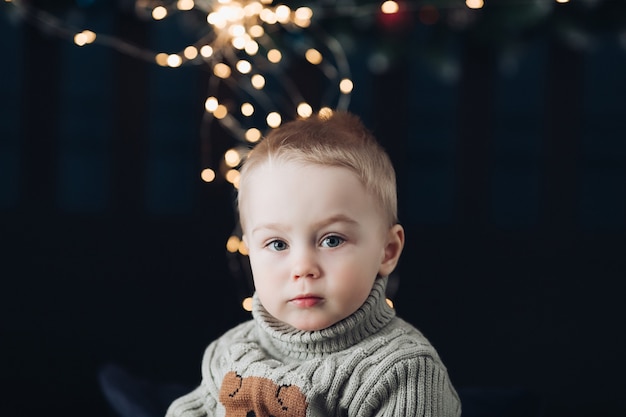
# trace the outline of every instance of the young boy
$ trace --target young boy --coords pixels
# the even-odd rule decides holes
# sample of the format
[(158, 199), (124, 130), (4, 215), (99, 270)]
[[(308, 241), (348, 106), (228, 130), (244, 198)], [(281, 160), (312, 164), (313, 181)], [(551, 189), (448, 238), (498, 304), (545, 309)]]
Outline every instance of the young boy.
[(168, 410), (167, 417), (216, 416), (240, 417), (419, 416), (460, 416), (460, 403), (443, 364), (432, 346), (418, 330), (395, 316), (395, 311), (386, 304), (385, 291), (388, 276), (396, 266), (404, 244), (404, 230), (398, 223), (395, 174), (388, 156), (356, 117), (343, 111), (288, 123), (270, 133), (249, 155), (241, 171), (238, 200), (241, 223), (249, 253), (255, 288), (252, 320), (237, 326), (209, 345), (203, 359), (201, 385), (192, 392), (176, 400)]

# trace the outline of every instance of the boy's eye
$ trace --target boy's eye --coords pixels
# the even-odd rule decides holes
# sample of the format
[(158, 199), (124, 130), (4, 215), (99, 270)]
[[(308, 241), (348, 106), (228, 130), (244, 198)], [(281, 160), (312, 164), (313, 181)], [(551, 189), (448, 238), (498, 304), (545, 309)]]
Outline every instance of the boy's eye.
[(282, 251), (286, 250), (288, 246), (287, 243), (281, 240), (272, 240), (267, 246), (271, 249), (275, 251)]
[(338, 236), (328, 236), (322, 240), (322, 246), (325, 247), (332, 248), (340, 246), (344, 241), (344, 239)]

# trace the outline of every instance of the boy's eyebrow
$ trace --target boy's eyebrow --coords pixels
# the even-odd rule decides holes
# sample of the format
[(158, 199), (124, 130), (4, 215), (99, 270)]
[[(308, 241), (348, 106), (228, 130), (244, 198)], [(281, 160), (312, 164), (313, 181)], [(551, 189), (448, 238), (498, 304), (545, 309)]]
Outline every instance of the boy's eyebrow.
[(350, 217), (343, 214), (337, 214), (321, 221), (315, 224), (316, 227), (322, 227), (330, 225), (336, 223), (342, 223), (357, 224), (358, 222)]
[[(320, 221), (314, 224), (314, 228), (321, 228), (336, 223), (347, 223), (353, 225), (359, 224), (358, 222), (348, 216), (342, 214), (338, 214), (327, 218)], [(252, 229), (251, 234), (263, 229), (267, 229), (274, 230), (278, 229), (280, 230), (285, 229), (284, 225), (280, 223), (273, 222), (269, 223), (262, 224)]]

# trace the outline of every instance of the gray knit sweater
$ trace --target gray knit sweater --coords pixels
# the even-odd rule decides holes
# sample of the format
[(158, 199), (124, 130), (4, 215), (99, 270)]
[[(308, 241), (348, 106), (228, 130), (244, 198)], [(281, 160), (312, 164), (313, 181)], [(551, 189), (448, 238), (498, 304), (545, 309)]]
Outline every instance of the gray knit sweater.
[(248, 417), (278, 417), (383, 416), (406, 417), (411, 416), (454, 417), (461, 416), (460, 401), (449, 379), (446, 369), (432, 345), (417, 329), (395, 316), (395, 311), (385, 303), (386, 279), (378, 279), (364, 305), (351, 316), (328, 328), (318, 331), (300, 331), (274, 319), (254, 296), (253, 319), (234, 328), (209, 345), (205, 352), (202, 365), (202, 382), (195, 390), (173, 402), (165, 417), (203, 417), (207, 416)]

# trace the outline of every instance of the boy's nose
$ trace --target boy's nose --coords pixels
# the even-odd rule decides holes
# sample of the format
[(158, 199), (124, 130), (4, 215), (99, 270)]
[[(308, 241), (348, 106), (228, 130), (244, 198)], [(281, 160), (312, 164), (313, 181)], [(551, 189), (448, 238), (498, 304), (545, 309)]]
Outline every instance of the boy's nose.
[(301, 250), (294, 254), (294, 260), (292, 268), (292, 276), (294, 279), (305, 278), (319, 278), (320, 274), (320, 270), (316, 258), (315, 254), (310, 250)]

